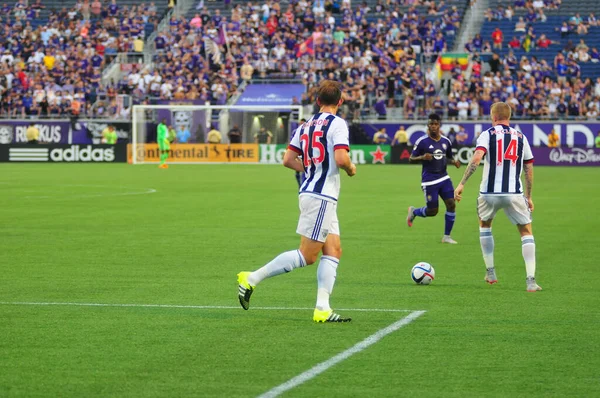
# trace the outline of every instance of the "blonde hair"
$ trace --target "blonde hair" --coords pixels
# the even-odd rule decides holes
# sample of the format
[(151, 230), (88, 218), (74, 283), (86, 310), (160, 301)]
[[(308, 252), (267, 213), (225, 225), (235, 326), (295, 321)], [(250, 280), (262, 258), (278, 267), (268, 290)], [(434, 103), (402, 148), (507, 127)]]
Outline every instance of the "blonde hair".
[(492, 120), (510, 120), (512, 112), (511, 108), (507, 103), (503, 102), (495, 102), (491, 107), (490, 113)]

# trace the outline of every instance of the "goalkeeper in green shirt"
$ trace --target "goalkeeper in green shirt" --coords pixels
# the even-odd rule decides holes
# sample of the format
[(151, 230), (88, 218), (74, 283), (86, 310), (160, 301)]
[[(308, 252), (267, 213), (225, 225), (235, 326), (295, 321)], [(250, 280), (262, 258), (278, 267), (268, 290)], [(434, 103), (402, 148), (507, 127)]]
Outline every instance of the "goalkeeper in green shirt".
[(166, 119), (162, 119), (161, 123), (157, 126), (157, 142), (159, 147), (160, 157), (160, 163), (159, 168), (168, 168), (166, 161), (168, 157), (168, 153), (170, 149), (170, 144), (169, 139), (168, 128), (166, 124)]

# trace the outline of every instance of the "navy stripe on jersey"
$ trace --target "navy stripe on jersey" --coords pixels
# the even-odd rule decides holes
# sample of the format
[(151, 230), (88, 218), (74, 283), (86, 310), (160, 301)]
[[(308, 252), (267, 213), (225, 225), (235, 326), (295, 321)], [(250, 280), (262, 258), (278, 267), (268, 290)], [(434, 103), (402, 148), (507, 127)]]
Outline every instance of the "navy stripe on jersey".
[(327, 151), (328, 143), (327, 138), (327, 134), (330, 127), (335, 117), (333, 114), (324, 119), (328, 122), (323, 124), (323, 135), (321, 141), (326, 152), (322, 163), (322, 171), (321, 175), (319, 179), (316, 183), (314, 188), (314, 192), (321, 193), (329, 172), (329, 157)]
[(322, 225), (327, 205), (327, 201), (322, 201), (320, 208), (311, 237), (312, 240), (318, 240), (318, 238)]
[(496, 139), (496, 134), (490, 134), (489, 146), (489, 166), (488, 183), (487, 192), (494, 192), (495, 179), (496, 173), (497, 150)]
[[(311, 184), (314, 178), (316, 170), (316, 166), (312, 161), (311, 164), (310, 169), (305, 172), (309, 174), (309, 176), (302, 185), (301, 190), (302, 191)], [(309, 128), (308, 135), (308, 144), (311, 151), (307, 150), (304, 152), (308, 154), (309, 158), (312, 158), (312, 148), (310, 148), (310, 143), (312, 143), (312, 139), (314, 131), (316, 128), (316, 124), (312, 124)], [(321, 113), (317, 113), (308, 121), (316, 120), (320, 117)], [(302, 146), (302, 139), (301, 144)]]
[(518, 139), (518, 146), (517, 153), (518, 157), (516, 166), (515, 185), (515, 192), (517, 193), (521, 192), (521, 184), (520, 179), (522, 164), (523, 150), (524, 144), (523, 140), (523, 136), (521, 135)]
[[(510, 171), (511, 167), (511, 161), (503, 157), (503, 163), (502, 165), (503, 169), (501, 189), (502, 192), (509, 192)], [(508, 134), (504, 134), (503, 137), (504, 140), (503, 145), (503, 154), (506, 154), (509, 147), (512, 141), (512, 137)]]
[(337, 198), (327, 195), (317, 193), (309, 191), (300, 191), (299, 194), (305, 193), (319, 197), (330, 199), (334, 201), (337, 201)]

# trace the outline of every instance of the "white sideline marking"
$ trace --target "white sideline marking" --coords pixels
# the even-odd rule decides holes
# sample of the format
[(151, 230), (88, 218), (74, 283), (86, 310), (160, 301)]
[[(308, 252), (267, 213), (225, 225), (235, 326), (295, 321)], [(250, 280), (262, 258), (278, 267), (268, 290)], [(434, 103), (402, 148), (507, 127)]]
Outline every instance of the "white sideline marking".
[[(23, 199), (58, 199), (62, 200), (69, 199), (90, 198), (99, 197), (124, 196), (141, 195), (156, 193), (158, 190), (151, 188), (139, 188), (140, 191), (122, 192), (110, 193), (112, 192), (107, 192), (95, 194), (76, 194), (63, 196), (59, 195), (44, 195), (24, 196)], [(37, 184), (37, 186), (66, 187), (80, 187), (91, 188), (128, 189), (128, 187), (117, 187), (109, 185), (74, 184)], [(10, 182), (0, 182), (0, 184), (17, 185), (23, 185), (22, 183)], [(38, 192), (35, 190), (27, 190), (21, 192)]]
[(338, 354), (327, 360), (316, 365), (312, 368), (280, 385), (260, 395), (259, 398), (271, 398), (276, 397), (285, 392), (292, 389), (324, 372), (330, 368), (355, 354), (360, 352), (379, 341), (384, 337), (407, 325), (425, 313), (427, 311), (415, 311), (385, 328), (378, 331), (352, 347)]
[(60, 199), (71, 198), (75, 199), (82, 198), (105, 197), (116, 196), (122, 196), (139, 195), (155, 193), (158, 191), (155, 189), (149, 188), (145, 190), (147, 191), (139, 192), (112, 193), (107, 193), (88, 195), (67, 195), (66, 197), (56, 196), (25, 196), (24, 199), (34, 199), (51, 198)]
[[(425, 310), (385, 309), (350, 308), (338, 310), (343, 311), (368, 312), (410, 312), (407, 316), (376, 332), (352, 347), (344, 351), (317, 365), (282, 384), (260, 395), (259, 398), (273, 398), (308, 381), (355, 354), (361, 352), (379, 341), (386, 336), (409, 324), (425, 313)], [(196, 309), (233, 309), (240, 310), (239, 306), (192, 305), (147, 304), (76, 303), (72, 302), (12, 302), (0, 301), (0, 305), (31, 306), (68, 306), (91, 307), (123, 307), (146, 308), (173, 308)], [(294, 310), (311, 311), (315, 308), (303, 307), (252, 307), (252, 310)]]
[[(72, 306), (95, 307), (128, 307), (151, 308), (171, 308), (204, 309), (240, 309), (240, 306), (222, 306), (200, 305), (180, 305), (158, 304), (144, 304), (94, 303), (57, 302), (0, 302), (0, 305), (11, 305), (34, 306)], [(339, 311), (375, 312), (413, 312), (413, 310), (397, 309), (360, 309), (354, 308), (346, 309), (340, 308)], [(315, 308), (303, 307), (252, 307), (252, 310), (302, 310), (311, 311)]]

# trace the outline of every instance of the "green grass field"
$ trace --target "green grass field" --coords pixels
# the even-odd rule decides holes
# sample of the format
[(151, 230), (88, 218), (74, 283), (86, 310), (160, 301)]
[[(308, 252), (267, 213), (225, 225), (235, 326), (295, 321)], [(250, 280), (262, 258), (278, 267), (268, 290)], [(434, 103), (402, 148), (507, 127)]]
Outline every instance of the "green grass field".
[[(282, 395), (288, 397), (478, 397), (525, 396), (584, 397), (599, 396), (600, 293), (599, 243), (597, 202), (600, 191), (600, 168), (536, 168), (534, 230), (537, 246), (538, 281), (545, 291), (527, 294), (520, 241), (516, 230), (501, 213), (494, 227), (499, 285), (485, 285), (475, 208), (480, 172), (468, 184), (453, 234), (459, 245), (442, 246), (443, 212), (434, 219), (417, 219), (412, 230), (405, 227), (406, 206), (423, 204), (418, 166), (360, 167), (353, 180), (344, 176), (339, 210), (344, 252), (331, 305), (354, 320), (348, 324), (313, 324), (312, 314), (316, 293), (315, 265), (261, 283), (252, 298), (253, 307), (297, 307), (306, 309), (238, 309), (235, 273), (260, 267), (281, 252), (296, 248), (300, 239), (295, 233), (298, 211), (294, 173), (277, 166), (214, 165), (210, 166), (175, 166), (163, 171), (154, 166), (53, 164), (49, 165), (0, 165), (0, 397), (109, 397), (256, 397), (344, 351), (405, 316), (406, 312), (359, 312), (352, 309), (426, 310), (425, 314), (371, 346)], [(436, 279), (431, 286), (416, 286), (408, 274), (417, 261), (428, 261), (436, 268)], [(127, 306), (41, 305), (44, 303), (131, 304)], [(192, 306), (228, 306), (232, 309), (205, 309)], [(464, 169), (451, 171), (455, 183)]]

